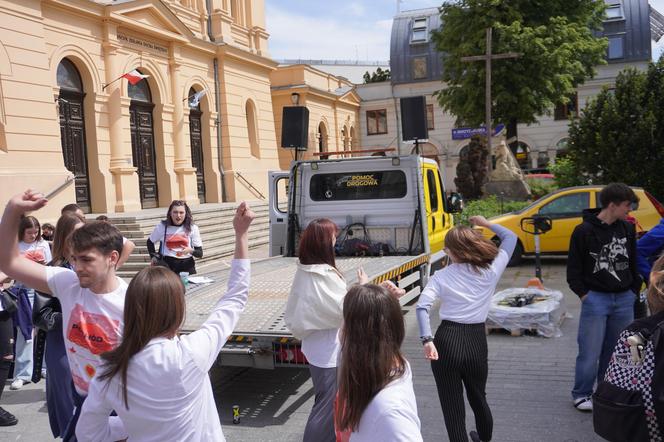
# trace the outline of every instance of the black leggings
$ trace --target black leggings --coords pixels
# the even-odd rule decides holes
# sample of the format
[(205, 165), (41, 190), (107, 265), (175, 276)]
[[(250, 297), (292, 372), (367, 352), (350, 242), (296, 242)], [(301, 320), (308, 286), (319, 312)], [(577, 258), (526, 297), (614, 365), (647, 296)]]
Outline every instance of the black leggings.
[(430, 362), (437, 388), (448, 436), (451, 442), (468, 442), (468, 435), (465, 425), (465, 408), (463, 396), (463, 391), (465, 386), (467, 399), (474, 413), (477, 431), (482, 441), (490, 441), (492, 436), (493, 422), (491, 411), (486, 401), (485, 389), (488, 375), (487, 344), (484, 323), (472, 324), (464, 324), (443, 320), (436, 333), (434, 343), (440, 359)]
[(14, 337), (13, 322), (10, 315), (5, 311), (1, 311), (0, 314), (0, 397), (1, 397), (10, 368), (13, 361), (13, 343)]

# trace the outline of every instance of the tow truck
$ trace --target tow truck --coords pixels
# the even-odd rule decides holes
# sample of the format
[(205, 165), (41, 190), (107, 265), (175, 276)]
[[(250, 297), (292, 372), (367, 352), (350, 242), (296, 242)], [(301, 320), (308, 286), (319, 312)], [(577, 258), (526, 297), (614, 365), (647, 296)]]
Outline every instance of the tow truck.
[[(246, 307), (220, 355), (219, 364), (229, 366), (242, 366), (268, 369), (306, 366), (307, 362), (300, 349), (300, 342), (294, 338), (284, 323), (284, 310), (296, 270), (298, 237), (312, 219), (329, 218), (339, 227), (336, 264), (350, 285), (356, 280), (356, 269), (362, 266), (372, 283), (390, 280), (406, 292), (399, 300), (404, 306), (418, 297), (433, 270), (442, 266), (445, 260), (444, 236), (453, 226), (453, 213), (461, 212), (462, 200), (456, 192), (447, 195), (437, 162), (419, 155), (392, 155), (370, 156), (360, 151), (361, 156), (293, 161), (289, 171), (269, 172), (270, 258), (251, 262), (251, 283)], [(186, 295), (187, 309), (183, 332), (192, 332), (201, 326), (225, 289), (230, 270), (222, 269), (205, 275), (215, 282), (189, 288)], [(345, 151), (339, 154), (350, 155), (358, 153)]]

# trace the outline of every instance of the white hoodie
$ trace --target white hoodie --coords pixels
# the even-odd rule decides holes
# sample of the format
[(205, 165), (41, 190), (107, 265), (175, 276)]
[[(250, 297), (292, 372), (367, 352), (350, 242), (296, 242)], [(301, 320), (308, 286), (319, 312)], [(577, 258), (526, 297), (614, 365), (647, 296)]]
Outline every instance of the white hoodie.
[(337, 335), (343, 319), (342, 307), (347, 288), (342, 275), (334, 268), (326, 264), (305, 265), (298, 263), (298, 267), (293, 281), (286, 308), (284, 319), (287, 326), (294, 336), (302, 341), (302, 350), (310, 363), (316, 366), (326, 368), (336, 366), (336, 357), (339, 345)]

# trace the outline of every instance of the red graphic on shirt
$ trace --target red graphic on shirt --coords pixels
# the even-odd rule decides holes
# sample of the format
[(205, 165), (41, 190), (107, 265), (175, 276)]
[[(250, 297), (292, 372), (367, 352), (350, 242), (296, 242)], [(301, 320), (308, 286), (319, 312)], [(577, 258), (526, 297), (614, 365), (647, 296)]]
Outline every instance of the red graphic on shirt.
[(90, 364), (86, 364), (85, 367), (85, 371), (87, 375), (91, 378), (93, 378), (96, 372), (96, 369)]
[(189, 246), (189, 238), (186, 234), (182, 233), (177, 233), (166, 237), (166, 247), (171, 250), (175, 252), (177, 256), (183, 255), (182, 250), (183, 249)]
[(38, 263), (42, 263), (45, 262), (45, 255), (42, 249), (35, 249), (33, 250), (29, 250), (25, 252), (24, 257), (25, 257), (30, 260)]
[(71, 313), (68, 326), (67, 339), (78, 346), (88, 349), (93, 355), (99, 355), (113, 349), (119, 344), (120, 338), (119, 321), (113, 320), (102, 314), (97, 314), (84, 311), (81, 305), (77, 304)]

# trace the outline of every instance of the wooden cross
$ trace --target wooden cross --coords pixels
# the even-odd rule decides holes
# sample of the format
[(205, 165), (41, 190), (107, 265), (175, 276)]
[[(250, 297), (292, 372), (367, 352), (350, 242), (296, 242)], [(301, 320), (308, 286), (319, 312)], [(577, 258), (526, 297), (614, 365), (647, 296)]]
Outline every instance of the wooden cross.
[(486, 53), (482, 55), (461, 57), (461, 61), (465, 62), (484, 61), (486, 66), (485, 91), (485, 123), (487, 139), (487, 144), (489, 155), (487, 162), (487, 169), (490, 171), (489, 165), (492, 152), (491, 139), (492, 135), (491, 116), (491, 106), (492, 102), (491, 93), (491, 60), (514, 58), (520, 57), (520, 53), (510, 52), (499, 54), (492, 54), (492, 28), (490, 27), (486, 29)]

